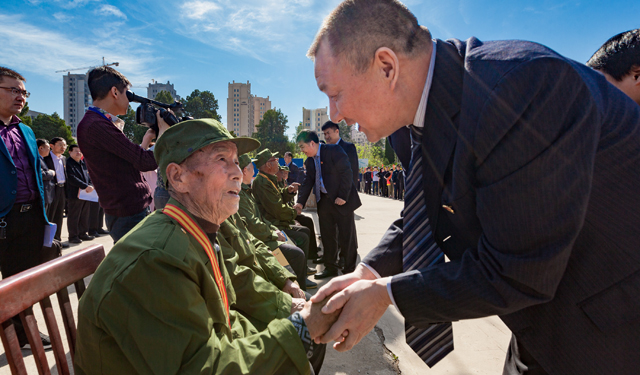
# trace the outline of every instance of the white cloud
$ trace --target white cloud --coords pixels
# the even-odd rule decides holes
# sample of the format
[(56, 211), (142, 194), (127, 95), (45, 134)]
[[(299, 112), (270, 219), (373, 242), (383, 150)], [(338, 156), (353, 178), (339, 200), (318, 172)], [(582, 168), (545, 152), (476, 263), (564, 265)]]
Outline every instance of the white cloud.
[(106, 15), (111, 15), (120, 18), (127, 20), (127, 17), (121, 10), (116, 7), (112, 5), (102, 5), (99, 10), (96, 11), (97, 14)]
[[(180, 16), (178, 18), (179, 26), (176, 31), (184, 36), (194, 39), (211, 46), (251, 57), (263, 61), (276, 61), (280, 54), (296, 49), (294, 47), (309, 43), (325, 15), (315, 6), (313, 0), (246, 0), (241, 2), (232, 0), (185, 0), (178, 7)], [(321, 1), (318, 6), (324, 8), (329, 2), (338, 4), (338, 0)]]
[[(123, 36), (113, 35), (108, 39), (96, 38), (91, 39), (85, 36), (74, 39), (54, 31), (50, 31), (35, 25), (23, 21), (21, 16), (0, 14), (0, 24), (13, 24), (12, 28), (0, 28), (0, 38), (3, 42), (3, 49), (4, 53), (0, 54), (0, 65), (13, 67), (21, 72), (31, 72), (47, 78), (53, 81), (58, 81), (62, 73), (54, 73), (59, 70), (100, 65), (104, 55), (108, 63), (116, 61), (120, 63), (118, 69), (124, 74), (135, 84), (147, 84), (151, 78), (157, 78), (152, 69), (157, 59), (146, 47), (137, 43), (132, 43), (132, 39)], [(83, 73), (87, 71), (79, 70), (70, 73)]]
[(53, 14), (53, 17), (58, 21), (64, 23), (71, 21), (74, 17), (68, 14), (61, 12), (57, 12)]

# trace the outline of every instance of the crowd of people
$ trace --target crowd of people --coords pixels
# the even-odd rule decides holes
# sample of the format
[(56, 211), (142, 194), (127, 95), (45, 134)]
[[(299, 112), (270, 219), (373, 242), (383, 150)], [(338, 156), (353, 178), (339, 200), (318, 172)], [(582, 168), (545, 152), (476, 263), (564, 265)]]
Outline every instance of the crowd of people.
[[(332, 121), (357, 122), (371, 142), (387, 136), (402, 164), (359, 169), (355, 145), (340, 139), (338, 125), (330, 120), (322, 126), (325, 142), (311, 129), (297, 133), (296, 144), (306, 157), (303, 168), (295, 164), (291, 153), (280, 156), (250, 137), (235, 137), (214, 119), (187, 120), (170, 127), (158, 113), (157, 132), (150, 127), (139, 146), (123, 134), (121, 118), (129, 108), (127, 77), (107, 65), (89, 71), (87, 82), (93, 101), (78, 126), (76, 145), (59, 138), (41, 140), (17, 117), (29, 96), (23, 75), (0, 66), (0, 177), (0, 269), (4, 279), (48, 260), (44, 249), (62, 247), (61, 230), (65, 209), (70, 243), (80, 243), (108, 233), (116, 243), (94, 275), (79, 304), (74, 370), (78, 374), (126, 373), (319, 374), (329, 341), (339, 351), (349, 350), (368, 333), (391, 304), (405, 317), (407, 343), (431, 367), (453, 349), (452, 321), (499, 314), (513, 332), (504, 374), (631, 373), (639, 367), (640, 324), (637, 318), (638, 274), (637, 250), (640, 203), (634, 189), (640, 181), (640, 28), (612, 37), (584, 66), (531, 42), (436, 41), (405, 6), (394, 0), (352, 0), (341, 3), (327, 18), (310, 49), (319, 88), (329, 96)], [(358, 192), (406, 201), (403, 216), (392, 224), (379, 243), (359, 264), (354, 212), (361, 204)], [(30, 348), (19, 317), (12, 318), (21, 347)], [(333, 279), (312, 297), (305, 291), (318, 287), (308, 276)], [(315, 201), (320, 232), (303, 208)], [(45, 348), (52, 346), (47, 335), (40, 334)], [(388, 35), (379, 32), (379, 24), (387, 25)]]

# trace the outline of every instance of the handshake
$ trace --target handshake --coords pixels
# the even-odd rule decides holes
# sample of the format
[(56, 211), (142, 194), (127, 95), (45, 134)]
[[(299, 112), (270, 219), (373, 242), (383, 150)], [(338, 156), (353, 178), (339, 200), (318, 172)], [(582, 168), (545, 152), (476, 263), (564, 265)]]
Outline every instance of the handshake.
[(387, 285), (389, 278), (378, 278), (365, 266), (360, 264), (353, 273), (334, 278), (317, 292), (310, 301), (299, 305), (302, 309), (300, 313), (305, 321), (311, 337), (317, 343), (328, 343), (332, 341), (336, 341), (333, 347), (338, 351), (344, 352), (351, 349), (370, 331), (374, 328), (377, 322), (392, 303), (387, 291)]

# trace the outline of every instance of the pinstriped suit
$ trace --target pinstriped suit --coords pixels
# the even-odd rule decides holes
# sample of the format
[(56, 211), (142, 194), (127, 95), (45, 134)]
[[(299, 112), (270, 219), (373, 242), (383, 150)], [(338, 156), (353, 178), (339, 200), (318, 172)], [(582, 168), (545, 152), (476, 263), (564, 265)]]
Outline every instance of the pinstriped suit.
[[(532, 43), (516, 41), (484, 43), (474, 38), (465, 41), (438, 41), (434, 77), (428, 102), (423, 140), (424, 180), (427, 212), (437, 243), (452, 262), (402, 274), (402, 220), (395, 221), (376, 248), (363, 261), (385, 276), (394, 275), (391, 287), (396, 304), (409, 324), (422, 327), (430, 323), (499, 315), (535, 360), (550, 374), (633, 373), (640, 367), (640, 232), (640, 194), (640, 108), (597, 73), (542, 46)], [(408, 129), (402, 128), (389, 139), (404, 166), (410, 163)]]

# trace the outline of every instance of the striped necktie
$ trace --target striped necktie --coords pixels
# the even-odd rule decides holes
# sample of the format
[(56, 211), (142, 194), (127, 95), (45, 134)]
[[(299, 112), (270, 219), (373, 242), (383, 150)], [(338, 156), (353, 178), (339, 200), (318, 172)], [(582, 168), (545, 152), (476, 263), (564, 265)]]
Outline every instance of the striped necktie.
[[(405, 204), (403, 219), (403, 271), (419, 270), (444, 261), (444, 255), (442, 251), (437, 245), (433, 236), (427, 215), (425, 201), (422, 177), (423, 173), (422, 138), (422, 129), (411, 125), (411, 157), (410, 170), (406, 179)], [(427, 328), (416, 328), (406, 323), (405, 327), (406, 339), (408, 344), (429, 367), (433, 366), (453, 350), (453, 337), (452, 324), (448, 322), (431, 325)]]

